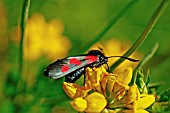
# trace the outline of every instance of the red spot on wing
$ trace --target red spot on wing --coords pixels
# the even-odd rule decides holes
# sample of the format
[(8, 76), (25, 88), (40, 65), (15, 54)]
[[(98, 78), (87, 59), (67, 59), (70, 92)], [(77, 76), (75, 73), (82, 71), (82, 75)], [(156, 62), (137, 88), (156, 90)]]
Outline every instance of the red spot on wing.
[(70, 59), (69, 63), (72, 64), (79, 66), (82, 62), (79, 60), (75, 58), (71, 58), (73, 59)]
[(67, 65), (66, 65), (61, 68), (61, 72), (67, 72), (69, 70), (69, 66)]
[(86, 58), (84, 59), (89, 60), (87, 64), (93, 63), (93, 62), (97, 61), (98, 57), (96, 56), (86, 56)]

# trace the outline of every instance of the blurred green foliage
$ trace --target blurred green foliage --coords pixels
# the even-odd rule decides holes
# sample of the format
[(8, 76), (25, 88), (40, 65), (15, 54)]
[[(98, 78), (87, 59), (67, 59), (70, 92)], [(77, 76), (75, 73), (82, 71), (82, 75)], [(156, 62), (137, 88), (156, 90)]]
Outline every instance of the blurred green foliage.
[[(0, 36), (1, 40), (0, 45), (0, 58), (1, 62), (0, 64), (1, 68), (0, 73), (0, 98), (1, 100), (0, 105), (0, 109), (1, 113), (37, 113), (35, 112), (44, 113), (58, 113), (62, 112), (69, 113), (74, 112), (74, 111), (69, 104), (69, 98), (63, 93), (62, 86), (62, 82), (64, 81), (64, 77), (58, 80), (52, 80), (43, 76), (43, 72), (46, 66), (53, 61), (41, 55), (37, 60), (33, 61), (25, 60), (24, 63), (24, 77), (34, 76), (25, 82), (23, 77), (19, 77), (19, 81), (21, 81), (18, 88), (21, 89), (16, 94), (15, 90), (17, 85), (18, 59), (18, 52), (19, 44), (15, 43), (12, 38), (11, 32), (19, 25), (21, 14), (22, 5), (22, 1), (18, 0), (15, 1), (11, 0), (0, 0), (0, 11), (1, 15), (0, 20), (1, 20), (0, 25)], [(81, 49), (85, 47), (91, 41), (93, 37), (99, 30), (112, 16), (116, 16), (131, 0), (106, 0), (108, 1), (88, 0), (83, 1), (75, 0), (31, 0), (29, 18), (34, 14), (39, 13), (43, 15), (48, 22), (54, 19), (60, 20), (64, 25), (64, 35), (68, 37), (71, 42), (71, 47), (69, 50), (68, 55), (77, 55)], [(169, 76), (170, 48), (169, 41), (170, 43), (170, 28), (169, 24), (170, 20), (170, 7), (168, 7), (164, 14), (163, 14), (153, 30), (145, 41), (140, 47), (139, 50), (144, 54), (148, 53), (151, 48), (158, 42), (159, 44), (159, 48), (152, 60), (151, 60), (143, 67), (145, 70), (150, 69), (150, 78), (151, 82), (165, 82), (158, 90), (160, 93), (162, 89), (170, 88)], [(149, 0), (136, 0), (135, 4), (128, 9), (128, 10), (116, 23), (102, 38), (100, 41), (104, 41), (111, 38), (115, 38), (121, 40), (119, 41), (130, 40), (133, 44), (142, 32), (155, 9), (160, 4), (161, 0), (147, 1)], [(33, 83), (30, 86), (29, 82)], [(56, 55), (56, 59), (58, 59), (57, 54)], [(46, 45), (43, 46), (46, 48)]]

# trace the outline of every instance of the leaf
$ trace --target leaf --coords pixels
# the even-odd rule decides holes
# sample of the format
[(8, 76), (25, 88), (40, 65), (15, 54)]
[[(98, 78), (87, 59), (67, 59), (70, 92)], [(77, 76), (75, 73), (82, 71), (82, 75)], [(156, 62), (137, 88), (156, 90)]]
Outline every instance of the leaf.
[(170, 111), (170, 89), (165, 89), (167, 90), (162, 91), (159, 96), (161, 96), (159, 98), (159, 102), (157, 102), (152, 105), (152, 109), (153, 111), (162, 113), (165, 112)]
[(136, 83), (140, 92), (140, 93), (145, 94), (147, 94), (148, 93), (145, 81), (144, 80), (145, 75), (143, 73), (141, 68), (139, 68), (137, 72), (136, 79)]
[(170, 102), (157, 102), (152, 105), (152, 110), (157, 113), (163, 113), (169, 111), (170, 111)]
[(170, 88), (168, 89), (167, 89), (163, 91), (160, 93), (160, 97), (159, 101), (161, 102), (165, 102), (169, 101), (170, 103)]
[(161, 82), (156, 83), (148, 84), (147, 89), (148, 87), (148, 93), (151, 94), (156, 94), (156, 90), (164, 83)]

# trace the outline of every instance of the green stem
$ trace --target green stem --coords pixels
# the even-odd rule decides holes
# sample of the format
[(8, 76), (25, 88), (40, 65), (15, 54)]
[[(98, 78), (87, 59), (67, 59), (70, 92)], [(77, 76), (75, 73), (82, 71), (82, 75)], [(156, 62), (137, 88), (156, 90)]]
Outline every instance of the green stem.
[(145, 56), (142, 60), (138, 65), (136, 68), (136, 69), (142, 66), (151, 59), (156, 52), (159, 46), (159, 44), (157, 42), (150, 52), (146, 55)]
[(21, 89), (20, 87), (22, 86), (19, 79), (22, 77), (23, 67), (24, 62), (23, 58), (24, 50), (24, 43), (25, 33), (25, 29), (26, 25), (29, 12), (30, 0), (23, 0), (22, 10), (21, 15), (20, 25), (21, 31), (21, 36), (19, 50), (19, 67), (18, 72), (17, 85), (15, 91), (15, 96), (17, 92), (18, 94), (18, 91), (22, 90)]
[[(131, 55), (137, 48), (138, 50), (138, 48), (143, 42), (147, 37), (157, 22), (160, 17), (168, 6), (169, 0), (163, 0), (152, 16), (143, 32), (136, 41), (131, 47), (123, 56), (127, 57)], [(110, 68), (111, 70), (115, 69), (118, 65), (124, 61), (126, 59), (121, 59), (121, 58), (117, 60)]]
[(120, 19), (128, 10), (129, 9), (137, 2), (140, 0), (133, 0), (127, 4), (116, 16), (117, 17), (113, 16), (105, 23), (103, 27), (100, 27), (102, 28), (98, 31), (97, 32), (94, 37), (92, 41), (91, 41), (87, 44), (86, 45), (83, 49), (80, 50), (80, 54), (81, 52), (82, 54), (88, 50), (92, 45), (98, 41), (105, 35), (107, 31), (109, 31), (110, 28), (119, 20), (120, 20)]
[[(143, 65), (151, 59), (156, 52), (158, 48), (159, 44), (157, 43), (156, 43), (152, 50), (145, 56), (137, 66), (134, 71), (133, 74), (130, 85), (131, 85), (136, 82), (137, 74), (139, 67), (143, 66)], [(144, 78), (147, 78), (147, 74), (146, 76)], [(145, 80), (146, 79), (144, 79), (144, 80)]]

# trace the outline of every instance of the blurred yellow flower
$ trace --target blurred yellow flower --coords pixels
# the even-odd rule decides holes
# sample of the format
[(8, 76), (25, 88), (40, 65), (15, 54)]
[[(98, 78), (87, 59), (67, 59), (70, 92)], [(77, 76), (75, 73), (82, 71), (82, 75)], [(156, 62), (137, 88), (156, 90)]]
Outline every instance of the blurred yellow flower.
[(25, 57), (33, 60), (37, 58), (41, 55), (43, 54), (47, 56), (51, 59), (56, 59), (56, 55), (58, 58), (63, 57), (67, 54), (67, 53), (70, 47), (70, 41), (63, 35), (64, 29), (64, 27), (62, 23), (58, 20), (54, 20), (47, 22), (45, 20), (43, 16), (39, 14), (34, 14), (28, 21), (26, 29), (26, 40), (27, 42), (25, 48)]
[[(25, 39), (24, 48), (24, 57), (29, 60), (31, 60), (33, 61), (37, 59), (41, 56), (45, 56), (50, 59), (52, 60), (56, 60), (57, 58), (61, 58), (66, 56), (67, 53), (70, 48), (71, 44), (67, 37), (63, 35), (64, 30), (64, 26), (60, 20), (55, 19), (47, 22), (43, 16), (44, 15), (38, 14), (34, 14), (28, 19), (26, 27)], [(14, 31), (13, 35), (16, 35), (18, 31)], [(18, 39), (13, 39), (16, 41), (18, 41)], [(20, 37), (21, 36), (17, 36), (18, 37)], [(15, 36), (14, 37), (16, 38), (16, 36)], [(18, 30), (19, 32), (19, 29)]]
[[(106, 41), (95, 43), (91, 48), (91, 49), (98, 48), (98, 47), (102, 48), (104, 52), (106, 55), (107, 56), (122, 56), (130, 47), (131, 46), (129, 41), (127, 41), (124, 43), (119, 40), (111, 38), (112, 39), (110, 39)], [(132, 67), (132, 68), (136, 67), (136, 66), (138, 63), (131, 62), (127, 60), (126, 60), (123, 62), (117, 67), (115, 67), (117, 68), (113, 71), (118, 72), (125, 70), (128, 67)], [(134, 59), (139, 59), (143, 56), (142, 55), (139, 51), (137, 51), (133, 53), (130, 57)], [(116, 61), (120, 58), (110, 58), (108, 63), (110, 67), (115, 61)]]
[(77, 111), (82, 112), (92, 112), (99, 113), (97, 112), (110, 113), (108, 112), (117, 113), (146, 113), (149, 112), (144, 109), (148, 108), (155, 100), (155, 99), (154, 95), (142, 94), (140, 94), (139, 90), (136, 84), (134, 83), (133, 85), (129, 86), (129, 84), (132, 78), (132, 68), (130, 67), (126, 69), (120, 73), (116, 74), (110, 73), (109, 74), (103, 66), (99, 66), (101, 67), (90, 69), (92, 68), (86, 68), (86, 81), (84, 86), (80, 86), (74, 83), (63, 83), (63, 88), (67, 95), (73, 99), (71, 103), (72, 107)]

